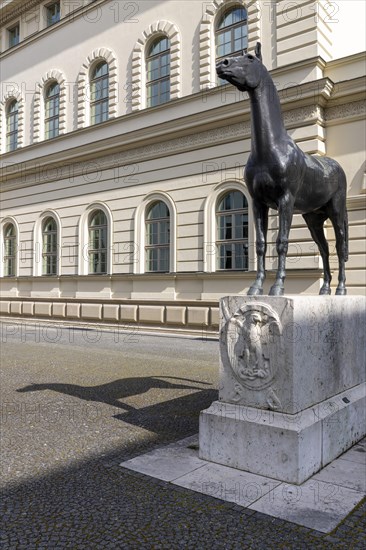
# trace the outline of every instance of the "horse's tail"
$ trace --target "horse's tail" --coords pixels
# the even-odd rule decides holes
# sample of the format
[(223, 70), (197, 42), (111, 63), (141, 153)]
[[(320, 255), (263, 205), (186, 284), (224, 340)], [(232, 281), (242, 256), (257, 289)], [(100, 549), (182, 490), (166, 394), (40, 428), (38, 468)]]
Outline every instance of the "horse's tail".
[(349, 258), (349, 243), (348, 224), (348, 213), (346, 208), (345, 210), (344, 228), (345, 240), (345, 262), (347, 262)]

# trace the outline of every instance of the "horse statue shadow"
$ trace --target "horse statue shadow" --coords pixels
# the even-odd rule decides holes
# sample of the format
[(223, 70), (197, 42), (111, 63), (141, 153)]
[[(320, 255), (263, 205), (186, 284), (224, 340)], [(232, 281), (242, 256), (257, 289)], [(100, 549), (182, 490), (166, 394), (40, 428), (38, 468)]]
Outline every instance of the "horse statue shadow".
[(276, 245), (278, 257), (278, 267), (275, 281), (268, 295), (280, 296), (284, 294), (285, 269), (289, 235), (293, 214), (301, 213), (319, 250), (323, 261), (324, 279), (320, 294), (325, 295), (330, 294), (331, 273), (329, 263), (329, 249), (323, 227), (325, 220), (330, 219), (334, 227), (339, 268), (337, 295), (346, 295), (345, 263), (348, 259), (348, 219), (346, 207), (346, 196), (347, 186), (345, 173), (339, 164), (329, 157), (311, 156), (303, 152), (287, 133), (284, 124), (278, 94), (270, 74), (262, 62), (261, 44), (257, 43), (254, 55), (248, 54), (224, 59), (216, 65), (216, 71), (219, 77), (226, 80), (242, 91), (248, 92), (251, 105), (251, 152), (244, 171), (244, 178), (253, 201), (252, 205), (256, 230), (257, 275), (247, 294), (251, 295), (262, 295), (265, 276), (265, 257), (267, 245), (268, 213), (269, 208), (277, 209), (279, 216), (279, 229)]
[[(169, 376), (164, 376), (164, 380), (154, 376), (142, 377), (120, 379), (95, 386), (83, 386), (75, 384), (63, 383), (44, 383), (32, 384), (15, 390), (20, 393), (49, 390), (68, 395), (83, 400), (91, 402), (99, 402), (129, 411), (135, 411), (134, 407), (119, 400), (146, 393), (153, 388), (160, 389), (203, 390), (202, 386), (210, 386), (211, 384), (205, 382), (194, 380)], [(189, 382), (189, 384), (181, 383), (184, 381)], [(175, 381), (173, 382), (167, 381), (167, 379)], [(174, 382), (179, 381), (180, 383)]]

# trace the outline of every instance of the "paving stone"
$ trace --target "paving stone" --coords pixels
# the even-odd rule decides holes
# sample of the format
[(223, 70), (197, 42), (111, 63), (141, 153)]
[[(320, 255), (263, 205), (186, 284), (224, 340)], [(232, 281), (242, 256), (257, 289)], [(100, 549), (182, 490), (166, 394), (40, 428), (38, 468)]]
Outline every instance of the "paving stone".
[(188, 472), (202, 467), (205, 463), (199, 459), (196, 452), (184, 446), (178, 447), (174, 445), (165, 447), (143, 455), (122, 463), (121, 466), (128, 468), (165, 481), (171, 481), (181, 477)]
[(365, 443), (361, 444), (357, 444), (351, 449), (342, 455), (340, 458), (346, 460), (364, 465), (366, 465), (366, 448)]
[(211, 464), (201, 460), (204, 466), (189, 473), (175, 480), (174, 483), (180, 486), (230, 502), (233, 502), (242, 506), (248, 506), (274, 489), (280, 482), (276, 481), (257, 475), (216, 464)]
[(250, 508), (297, 524), (306, 526), (324, 533), (330, 533), (363, 498), (362, 493), (343, 487), (311, 479), (300, 486), (281, 484), (268, 494), (250, 506)]
[(349, 460), (337, 459), (323, 469), (311, 479), (327, 482), (331, 484), (353, 489), (362, 493), (366, 493), (366, 469), (364, 463), (354, 462), (351, 465)]
[[(62, 329), (60, 341), (52, 342), (36, 342), (34, 337), (21, 342), (21, 332), (9, 335), (1, 350), (2, 375), (0, 389), (2, 401), (1, 449), (2, 461), (2, 496), (0, 504), (3, 523), (1, 550), (79, 549), (174, 550), (264, 550), (363, 549), (366, 526), (366, 502), (362, 502), (331, 535), (340, 542), (336, 543), (325, 540), (323, 534), (311, 528), (305, 530), (287, 521), (274, 522), (272, 517), (132, 471), (121, 467), (120, 463), (176, 442), (182, 447), (197, 444), (198, 412), (217, 398), (218, 342), (173, 339), (139, 335), (138, 343), (130, 343), (122, 338), (116, 341), (114, 331), (87, 333), (81, 329)], [(126, 415), (128, 422), (115, 416)], [(76, 310), (68, 313), (78, 315)]]

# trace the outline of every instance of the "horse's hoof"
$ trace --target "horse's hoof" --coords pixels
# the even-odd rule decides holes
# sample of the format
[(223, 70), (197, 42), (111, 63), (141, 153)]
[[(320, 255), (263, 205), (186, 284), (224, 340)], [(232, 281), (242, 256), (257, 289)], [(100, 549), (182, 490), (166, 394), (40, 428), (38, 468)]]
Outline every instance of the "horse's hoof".
[(247, 295), (250, 296), (263, 295), (263, 290), (264, 289), (253, 286), (249, 288)]
[(283, 296), (284, 294), (284, 288), (282, 285), (274, 284), (271, 288), (269, 292), (269, 295), (272, 296)]
[(320, 290), (319, 293), (319, 295), (329, 295), (331, 294), (331, 290), (329, 285), (323, 285)]
[(347, 295), (347, 289), (344, 287), (340, 287), (339, 289), (339, 286), (336, 290), (335, 294), (338, 295)]

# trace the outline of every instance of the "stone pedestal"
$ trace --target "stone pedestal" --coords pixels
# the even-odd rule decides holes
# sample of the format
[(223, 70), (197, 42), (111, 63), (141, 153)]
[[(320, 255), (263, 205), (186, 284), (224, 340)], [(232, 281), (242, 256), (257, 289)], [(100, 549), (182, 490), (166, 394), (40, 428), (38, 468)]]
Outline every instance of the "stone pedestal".
[(255, 297), (234, 296), (223, 298), (220, 303), (220, 376), (219, 399), (200, 414), (200, 458), (295, 484), (301, 483), (338, 456), (363, 437), (366, 433), (365, 410), (365, 351), (366, 299), (359, 296), (331, 296)]

